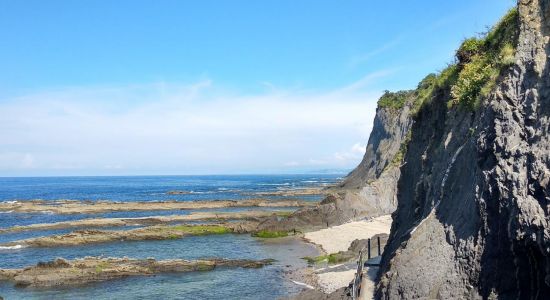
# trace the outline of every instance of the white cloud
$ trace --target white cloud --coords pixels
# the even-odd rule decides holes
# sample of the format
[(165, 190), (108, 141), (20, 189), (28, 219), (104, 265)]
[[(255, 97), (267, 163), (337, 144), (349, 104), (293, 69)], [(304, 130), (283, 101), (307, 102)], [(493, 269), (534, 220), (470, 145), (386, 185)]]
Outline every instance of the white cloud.
[(0, 101), (0, 175), (30, 175), (29, 169), (38, 174), (87, 174), (208, 173), (273, 172), (320, 166), (350, 168), (360, 159), (357, 149), (342, 152), (338, 158), (330, 153), (337, 153), (342, 145), (350, 145), (358, 140), (366, 141), (373, 121), (378, 93), (368, 91), (369, 80), (389, 73), (379, 71), (343, 88), (330, 91), (281, 90), (272, 88), (261, 94), (236, 94), (205, 80), (190, 85), (159, 83), (143, 85), (69, 88), (32, 94)]
[(360, 161), (363, 156), (366, 150), (366, 145), (360, 144), (362, 143), (355, 143), (355, 144), (348, 149), (348, 150), (337, 152), (334, 154), (334, 158), (339, 161), (348, 162), (348, 161), (355, 162)]

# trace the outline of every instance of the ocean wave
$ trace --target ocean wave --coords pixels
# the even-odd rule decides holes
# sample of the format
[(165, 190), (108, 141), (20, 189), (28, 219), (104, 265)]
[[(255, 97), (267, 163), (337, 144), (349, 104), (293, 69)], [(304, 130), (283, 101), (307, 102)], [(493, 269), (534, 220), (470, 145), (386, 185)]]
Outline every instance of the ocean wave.
[(0, 202), (1, 203), (10, 204), (14, 204), (19, 202), (15, 200), (12, 201), (4, 201)]
[(13, 246), (0, 246), (0, 250), (15, 250), (20, 249), (25, 247), (22, 245), (15, 245)]
[(5, 214), (11, 213), (15, 212), (12, 210), (8, 210), (10, 211), (0, 211), (0, 214)]

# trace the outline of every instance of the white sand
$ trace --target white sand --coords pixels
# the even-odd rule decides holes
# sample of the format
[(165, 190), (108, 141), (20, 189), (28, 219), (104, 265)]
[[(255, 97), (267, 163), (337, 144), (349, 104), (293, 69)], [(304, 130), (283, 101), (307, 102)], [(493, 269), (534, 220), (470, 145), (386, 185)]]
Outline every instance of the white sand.
[(346, 251), (350, 246), (352, 241), (356, 239), (367, 239), (377, 234), (384, 233), (389, 234), (392, 222), (391, 215), (385, 215), (370, 220), (358, 221), (348, 223), (312, 232), (305, 233), (305, 239), (322, 247), (325, 252), (329, 253), (336, 253), (340, 251)]
[[(353, 240), (372, 238), (375, 234), (385, 233), (389, 234), (392, 222), (391, 215), (385, 215), (369, 220), (357, 221), (312, 232), (306, 233), (304, 237), (309, 241), (322, 247), (325, 252), (330, 253), (334, 253), (347, 250)], [(321, 269), (317, 270), (318, 285), (324, 293), (330, 293), (342, 287), (348, 286), (353, 279), (356, 271), (355, 267), (352, 262), (352, 268), (347, 270), (331, 271), (328, 269)], [(377, 268), (365, 268), (365, 273), (362, 283), (362, 292), (361, 299), (372, 299), (372, 295), (374, 288), (374, 278)], [(342, 269), (337, 266), (330, 267), (336, 269)]]
[(342, 271), (338, 272), (330, 272), (322, 273), (318, 274), (318, 283), (322, 292), (327, 293), (331, 293), (342, 287), (348, 286), (348, 285), (354, 278), (355, 270), (351, 269), (351, 270)]

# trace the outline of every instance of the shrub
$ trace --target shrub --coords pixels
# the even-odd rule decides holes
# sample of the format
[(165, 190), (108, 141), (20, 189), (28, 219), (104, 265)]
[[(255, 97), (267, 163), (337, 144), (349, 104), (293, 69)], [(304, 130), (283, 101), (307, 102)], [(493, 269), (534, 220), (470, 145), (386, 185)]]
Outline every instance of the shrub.
[(455, 84), (458, 78), (459, 70), (458, 66), (455, 64), (449, 64), (447, 67), (440, 72), (436, 79), (436, 87), (441, 88), (449, 87)]
[(407, 98), (412, 95), (413, 91), (405, 91), (391, 92), (386, 90), (379, 100), (378, 103), (378, 107), (383, 108), (388, 108), (391, 110), (396, 111), (402, 108), (406, 102)]
[(507, 14), (492, 28), (487, 32), (483, 42), (485, 50), (489, 52), (493, 52), (494, 54), (498, 54), (500, 50), (504, 45), (508, 44), (513, 45), (517, 45), (519, 34), (519, 15), (518, 10), (514, 8), (507, 12)]
[(463, 41), (463, 42), (459, 48), (456, 53), (456, 56), (458, 60), (461, 64), (467, 63), (471, 61), (472, 57), (478, 54), (482, 51), (483, 45), (483, 41), (479, 39), (474, 37), (475, 38), (469, 38)]
[(491, 29), (489, 30), (481, 40), (474, 38), (465, 40), (457, 53), (457, 57), (461, 63), (456, 67), (460, 68), (455, 82), (451, 86), (451, 91), (452, 99), (448, 107), (459, 104), (463, 107), (473, 110), (478, 108), (482, 98), (487, 97), (496, 85), (496, 81), (501, 72), (515, 62), (515, 47), (518, 42), (519, 27), (518, 18), (518, 13), (516, 9), (512, 9)]
[(500, 51), (498, 58), (498, 60), (500, 63), (501, 67), (509, 67), (509, 66), (514, 64), (515, 62), (515, 48), (509, 43), (505, 43), (507, 44), (504, 44)]
[(460, 72), (456, 83), (451, 87), (451, 92), (453, 104), (461, 104), (468, 108), (472, 109), (476, 108), (479, 101), (479, 97), (482, 90), (494, 74), (494, 70), (490, 63), (484, 57), (475, 56), (470, 63), (466, 64)]
[[(421, 81), (415, 91), (385, 92), (377, 103), (379, 107), (396, 111), (402, 108), (410, 97), (414, 98), (412, 110), (413, 116), (427, 103), (433, 98), (435, 92), (443, 90), (450, 91), (451, 99), (447, 104), (449, 109), (456, 105), (471, 110), (475, 110), (481, 102), (482, 98), (487, 97), (495, 87), (497, 79), (501, 73), (515, 63), (515, 55), (519, 32), (519, 15), (516, 9), (512, 9), (493, 27), (481, 36), (464, 40), (456, 53), (457, 63), (450, 64), (438, 74), (430, 74)], [(405, 151), (400, 149), (391, 164), (394, 165), (402, 160)]]
[(415, 116), (424, 104), (430, 102), (433, 94), (433, 92), (436, 86), (437, 78), (437, 74), (431, 73), (425, 77), (418, 85), (415, 91), (415, 99), (413, 103), (412, 112)]

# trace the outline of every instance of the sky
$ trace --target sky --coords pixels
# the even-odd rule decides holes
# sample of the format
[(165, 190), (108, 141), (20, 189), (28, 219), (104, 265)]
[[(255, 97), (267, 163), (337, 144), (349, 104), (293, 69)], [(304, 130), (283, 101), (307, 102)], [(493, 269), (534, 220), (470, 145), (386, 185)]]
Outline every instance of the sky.
[(234, 0), (168, 1), (124, 1), (0, 0), (0, 176), (115, 175), (294, 173), (349, 170), (360, 162), (372, 127), (377, 99), (384, 90), (412, 89), (428, 73), (440, 70), (453, 61), (454, 51), (465, 38), (484, 32), (516, 3), (508, 0), (418, 1)]

